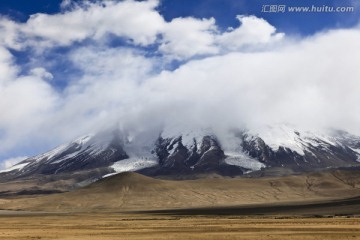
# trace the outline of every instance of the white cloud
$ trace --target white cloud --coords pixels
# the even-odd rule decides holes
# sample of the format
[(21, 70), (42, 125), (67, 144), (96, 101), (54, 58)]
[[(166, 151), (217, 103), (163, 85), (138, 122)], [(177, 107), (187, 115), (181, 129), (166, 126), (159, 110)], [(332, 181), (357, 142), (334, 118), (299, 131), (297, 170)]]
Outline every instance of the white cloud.
[(10, 168), (16, 164), (26, 159), (28, 157), (24, 157), (25, 156), (21, 157), (18, 157), (6, 159), (1, 162), (0, 163), (0, 170), (2, 170)]
[[(56, 135), (63, 139), (69, 139), (69, 131), (73, 137), (88, 132), (93, 132), (105, 125), (114, 123), (119, 117), (122, 118), (136, 108), (136, 103), (139, 93), (139, 85), (148, 78), (153, 68), (153, 63), (139, 52), (124, 48), (111, 49), (93, 48), (81, 48), (71, 53), (70, 58), (74, 64), (85, 72), (85, 75), (77, 81), (69, 85), (65, 90), (62, 96), (60, 107), (57, 111), (50, 115), (47, 123), (42, 126), (43, 128), (52, 131), (56, 131)], [(56, 129), (52, 129), (54, 124), (58, 126)], [(74, 125), (77, 126), (76, 130), (72, 130)]]
[(238, 28), (222, 33), (218, 31), (214, 18), (204, 19), (198, 19), (191, 17), (181, 18), (174, 18), (170, 22), (166, 22), (156, 9), (159, 3), (157, 0), (141, 1), (125, 1), (85, 2), (76, 4), (63, 1), (64, 12), (52, 15), (40, 13), (31, 15), (26, 23), (16, 23), (4, 18), (0, 19), (0, 28), (4, 33), (0, 39), (0, 43), (8, 47), (19, 49), (30, 46), (42, 54), (43, 49), (59, 46), (70, 46), (75, 43), (90, 39), (99, 42), (105, 42), (109, 34), (125, 39), (135, 46), (148, 46), (153, 44), (158, 45), (158, 50), (169, 59), (185, 60), (196, 56), (213, 55), (219, 52), (238, 50), (244, 47), (256, 47), (273, 43), (283, 38), (284, 33), (276, 33), (276, 28), (263, 19), (252, 16), (237, 16), (241, 24)]
[(237, 18), (241, 24), (238, 28), (234, 29), (230, 29), (230, 31), (224, 33), (218, 37), (219, 44), (224, 48), (230, 50), (238, 50), (245, 47), (258, 47), (265, 44), (270, 44), (280, 40), (284, 37), (284, 33), (276, 33), (276, 28), (270, 24), (264, 19), (253, 16), (248, 16), (238, 15)]
[(67, 8), (71, 7), (72, 4), (71, 0), (63, 0), (60, 5), (60, 8), (63, 9), (69, 9)]
[[(126, 123), (134, 129), (141, 128), (149, 123), (156, 125), (177, 126), (183, 129), (211, 126), (219, 132), (223, 132), (232, 127), (245, 127), (256, 128), (265, 124), (290, 123), (301, 128), (318, 130), (331, 127), (344, 129), (356, 134), (360, 134), (358, 123), (360, 119), (360, 112), (355, 110), (360, 99), (360, 85), (359, 81), (360, 71), (356, 64), (360, 61), (359, 47), (360, 33), (358, 29), (332, 31), (288, 45), (274, 51), (269, 51), (253, 53), (232, 53), (189, 62), (174, 71), (164, 71), (160, 75), (153, 77), (134, 89), (137, 96), (125, 105), (129, 107), (137, 105), (137, 111), (120, 111), (121, 121)], [(333, 48), (333, 41), (339, 43), (338, 48)], [(329, 57), (330, 51), (335, 57)]]
[(1, 46), (0, 47), (0, 73), (1, 71), (0, 78), (0, 91), (1, 91), (5, 84), (17, 74), (18, 70), (18, 68), (17, 67), (13, 65), (13, 59), (11, 53), (5, 48)]
[(143, 56), (144, 52), (134, 50), (127, 48), (111, 48), (84, 47), (71, 52), (70, 59), (74, 64), (76, 66), (86, 73), (86, 75), (96, 77), (96, 81), (99, 81), (99, 75), (105, 80), (106, 78), (131, 79), (144, 77), (151, 71), (153, 67), (151, 62)]
[(176, 18), (166, 25), (163, 34), (163, 39), (162, 43), (159, 48), (160, 51), (166, 54), (169, 54), (172, 58), (177, 59), (185, 59), (190, 58), (197, 55), (215, 54), (218, 52), (218, 48), (215, 45), (215, 38), (216, 30), (215, 19), (212, 18), (208, 19), (203, 19), (201, 20), (193, 18), (187, 17), (189, 18)]
[(2, 73), (0, 77), (0, 110), (1, 114), (0, 121), (0, 129), (6, 137), (1, 139), (0, 152), (12, 148), (19, 141), (26, 136), (38, 131), (42, 122), (47, 120), (48, 113), (55, 105), (57, 94), (46, 81), (47, 78), (51, 77), (51, 74), (40, 68), (34, 69), (27, 75), (19, 76), (19, 72), (18, 68), (13, 61), (11, 54), (6, 49), (0, 48), (0, 70)]
[[(165, 23), (161, 15), (154, 9), (159, 4), (157, 0), (142, 1), (142, 2), (128, 0), (119, 2), (113, 1), (106, 1), (93, 3), (87, 2), (80, 3), (68, 11), (52, 15), (38, 13), (30, 16), (29, 20), (23, 24), (17, 24), (5, 19), (0, 19), (0, 28), (4, 29), (7, 37), (0, 39), (6, 43), (11, 47), (13, 46), (28, 45), (42, 47), (65, 46), (88, 39), (103, 40), (109, 34), (113, 34), (119, 37), (123, 37), (131, 41), (135, 44), (145, 46), (154, 43), (163, 27)], [(65, 0), (63, 4), (68, 7), (67, 3)], [(20, 38), (16, 36), (23, 36)]]
[(22, 44), (18, 41), (20, 41), (19, 26), (19, 24), (4, 17), (0, 16), (0, 32), (2, 33), (0, 36), (0, 46), (5, 47), (6, 47), (18, 50), (22, 48)]
[[(88, 3), (86, 7), (76, 6), (63, 13), (51, 16), (43, 14), (32, 17), (27, 23), (22, 24), (0, 19), (0, 26), (12, 24), (12, 28), (5, 28), (14, 35), (0, 35), (0, 155), (11, 150), (20, 152), (22, 146), (46, 148), (69, 140), (75, 137), (116, 123), (126, 130), (136, 132), (158, 130), (165, 126), (179, 126), (184, 129), (212, 126), (219, 133), (231, 127), (253, 127), (280, 122), (289, 122), (307, 128), (336, 127), (360, 134), (360, 113), (357, 105), (360, 101), (359, 67), (360, 57), (360, 29), (330, 31), (305, 39), (288, 40), (262, 18), (240, 16), (241, 26), (225, 33), (218, 32), (214, 19), (177, 18), (167, 23), (156, 10), (157, 1), (143, 2), (126, 1), (122, 2), (107, 2), (104, 7), (98, 3)], [(71, 81), (61, 92), (57, 91), (52, 79), (53, 75), (48, 69), (36, 67), (25, 73), (22, 65), (18, 65), (7, 49), (19, 44), (23, 47), (39, 36), (51, 51), (51, 46), (70, 45), (79, 41), (76, 48), (70, 48), (61, 58), (68, 60), (84, 74)], [(119, 47), (109, 46), (102, 41), (108, 32), (135, 42), (129, 47)], [(186, 62), (175, 70), (160, 70), (165, 58), (190, 59), (195, 56), (199, 59)], [(163, 56), (152, 57), (135, 46), (152, 44)], [(84, 45), (78, 44), (88, 37), (96, 41)], [(283, 37), (276, 49), (267, 47)], [(35, 50), (39, 47), (33, 41)], [(21, 39), (16, 37), (21, 32)], [(63, 26), (60, 30), (55, 28)]]
[[(360, 60), (360, 30), (342, 30), (327, 32), (276, 50), (259, 53), (233, 53), (221, 56), (190, 62), (174, 72), (165, 73), (151, 85), (156, 87), (161, 86), (161, 90), (156, 97), (167, 101), (167, 112), (172, 114), (172, 107), (176, 108), (175, 118), (181, 119), (181, 122), (197, 122), (217, 126), (221, 125), (228, 126), (267, 124), (279, 122), (289, 122), (308, 128), (333, 127), (346, 129), (352, 132), (359, 133), (360, 112), (355, 110), (360, 99), (360, 70), (356, 65)], [(334, 42), (338, 43), (337, 48), (332, 47)]]
[(44, 79), (49, 79), (49, 80), (53, 79), (53, 75), (50, 73), (45, 70), (47, 69), (41, 68), (35, 68), (30, 70), (30, 74), (36, 77)]
[(237, 18), (241, 24), (238, 28), (231, 28), (229, 31), (222, 33), (218, 31), (215, 23), (215, 19), (211, 18), (209, 19), (181, 18), (176, 18), (165, 25), (162, 42), (159, 48), (160, 52), (167, 54), (174, 59), (188, 59), (195, 56), (208, 55), (215, 55), (220, 52), (226, 53), (226, 52), (242, 50), (254, 50), (267, 47), (272, 44), (278, 42), (284, 38), (284, 33), (277, 33), (275, 27), (269, 24), (266, 20), (252, 16), (245, 16), (239, 15)]

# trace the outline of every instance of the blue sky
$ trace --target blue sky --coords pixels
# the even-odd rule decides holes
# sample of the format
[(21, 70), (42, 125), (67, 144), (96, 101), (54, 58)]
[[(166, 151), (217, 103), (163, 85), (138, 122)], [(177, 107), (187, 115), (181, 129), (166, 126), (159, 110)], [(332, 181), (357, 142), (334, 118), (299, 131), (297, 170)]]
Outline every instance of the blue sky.
[[(236, 18), (237, 15), (253, 15), (264, 19), (276, 28), (279, 32), (283, 32), (291, 35), (304, 37), (313, 35), (319, 32), (330, 29), (349, 28), (356, 26), (360, 18), (360, 8), (355, 7), (355, 11), (350, 13), (265, 13), (261, 11), (264, 5), (307, 6), (356, 6), (353, 0), (296, 0), (263, 0), (257, 1), (243, 0), (161, 0), (157, 9), (167, 22), (175, 18), (183, 17), (206, 18), (215, 18), (216, 24), (221, 31), (225, 31), (230, 27), (235, 28), (239, 26), (239, 22)], [(18, 22), (26, 22), (31, 15), (39, 13), (49, 14), (50, 15), (62, 12), (61, 6), (62, 0), (40, 0), (36, 1), (16, 0), (4, 0), (0, 2), (0, 14)], [(55, 87), (61, 90), (67, 85), (68, 79), (63, 78), (64, 72), (69, 74), (69, 78), (78, 77), (78, 69), (74, 68), (65, 60), (58, 57), (70, 49), (66, 47), (55, 48), (40, 57), (44, 58), (41, 64), (47, 63), (49, 59), (61, 59), (54, 65), (49, 64), (48, 68), (52, 68), (55, 81), (54, 80)], [(26, 51), (12, 51), (17, 60), (23, 67), (22, 71), (27, 71), (30, 66), (25, 65), (29, 62), (30, 54)], [(124, 44), (123, 38), (115, 38), (113, 41), (118, 44)], [(180, 65), (176, 60), (173, 64), (174, 68)], [(81, 1), (72, 1), (75, 2), (83, 2)]]
[(235, 15), (244, 14), (246, 15), (251, 14), (265, 19), (281, 31), (301, 34), (302, 35), (309, 35), (324, 29), (343, 27), (351, 27), (358, 23), (359, 15), (359, 10), (353, 13), (339, 13), (335, 14), (323, 13), (302, 13), (296, 14), (287, 12), (283, 13), (263, 13), (261, 10), (263, 5), (275, 5), (298, 6), (321, 6), (325, 5), (330, 6), (354, 6), (353, 1), (345, 0), (337, 0), (333, 1), (325, 0), (263, 0), (258, 1), (234, 0), (223, 1), (219, 0), (197, 1), (186, 0), (182, 1), (165, 0), (160, 8), (167, 19), (182, 16), (195, 16), (201, 18), (215, 17), (219, 25), (224, 28), (230, 26), (234, 27), (239, 24), (235, 19)]
[[(345, 106), (357, 101), (359, 91), (357, 63), (357, 39), (359, 30), (360, 10), (360, 0), (241, 0), (189, 0), (109, 1), (1, 0), (0, 5), (0, 69), (3, 73), (0, 77), (0, 151), (0, 162), (12, 163), (20, 157), (34, 155), (81, 135), (117, 124), (136, 133), (148, 125), (153, 128), (169, 124), (195, 127), (204, 124), (223, 129), (238, 124), (248, 127), (284, 121), (308, 128), (335, 127), (357, 132), (358, 112), (344, 110)], [(354, 6), (354, 12), (325, 13), (261, 12), (264, 5), (282, 5), (286, 7), (337, 6), (343, 7)], [(342, 77), (346, 79), (339, 90), (336, 68), (345, 71)], [(217, 108), (227, 118), (219, 120), (211, 115)], [(221, 73), (228, 76), (226, 80), (222, 77), (214, 78)], [(295, 77), (290, 77), (290, 70), (297, 73)], [(293, 111), (289, 111), (290, 103), (295, 106)], [(319, 109), (329, 109), (319, 115)], [(179, 121), (186, 114), (187, 121)], [(342, 117), (333, 114), (340, 111)], [(304, 117), (300, 122), (299, 114)], [(345, 91), (348, 97), (342, 97)]]
[[(324, 6), (356, 6), (356, 0), (260, 0), (255, 1), (245, 0), (162, 0), (161, 4), (158, 8), (166, 20), (170, 20), (177, 17), (182, 17), (191, 16), (199, 18), (206, 18), (213, 17), (217, 20), (218, 25), (225, 29), (230, 26), (235, 27), (239, 23), (235, 20), (235, 16), (241, 14), (252, 14), (265, 19), (282, 31), (295, 31), (300, 34), (309, 35), (323, 29), (346, 27), (352, 27), (358, 23), (359, 17), (359, 10), (357, 7), (353, 13), (309, 13), (305, 14), (301, 13), (297, 14), (287, 12), (282, 14), (266, 13), (261, 13), (262, 5), (271, 5), (276, 4), (290, 6)], [(26, 21), (31, 14), (42, 13), (54, 14), (61, 11), (60, 5), (62, 0), (39, 0), (35, 1), (19, 0), (2, 0), (0, 4), (0, 13), (18, 21)]]

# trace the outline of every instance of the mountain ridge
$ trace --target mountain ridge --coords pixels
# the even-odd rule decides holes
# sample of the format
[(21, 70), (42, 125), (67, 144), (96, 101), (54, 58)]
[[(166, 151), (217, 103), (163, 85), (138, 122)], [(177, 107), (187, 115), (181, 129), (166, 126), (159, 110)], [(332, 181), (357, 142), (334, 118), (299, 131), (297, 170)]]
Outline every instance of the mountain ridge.
[(162, 131), (155, 139), (140, 135), (130, 138), (118, 129), (81, 137), (67, 144), (62, 145), (50, 151), (24, 160), (8, 170), (0, 171), (0, 182), (23, 179), (30, 179), (41, 175), (71, 177), (72, 174), (100, 169), (90, 178), (80, 177), (82, 185), (120, 172), (135, 171), (148, 176), (165, 176), (170, 179), (185, 176), (195, 177), (207, 174), (215, 174), (225, 176), (238, 176), (252, 172), (276, 169), (287, 169), (291, 172), (308, 172), (330, 168), (360, 166), (360, 137), (351, 134), (343, 131), (335, 131), (329, 135), (307, 132), (302, 132), (284, 125), (280, 125), (259, 133), (248, 131), (238, 131), (234, 130), (225, 136), (217, 135), (209, 130), (188, 131), (181, 134), (175, 131)]

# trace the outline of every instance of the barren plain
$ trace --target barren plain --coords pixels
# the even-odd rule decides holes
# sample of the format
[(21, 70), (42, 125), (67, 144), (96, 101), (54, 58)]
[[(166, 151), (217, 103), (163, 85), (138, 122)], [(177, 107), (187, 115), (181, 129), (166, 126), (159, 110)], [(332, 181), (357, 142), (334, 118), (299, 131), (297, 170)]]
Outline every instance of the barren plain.
[(358, 171), (337, 171), (324, 172), (282, 177), (256, 178), (229, 178), (176, 181), (154, 179), (134, 173), (126, 173), (106, 178), (88, 186), (70, 192), (45, 195), (18, 196), (4, 197), (0, 199), (0, 239), (246, 239), (314, 240), (319, 239), (360, 239), (360, 175)]

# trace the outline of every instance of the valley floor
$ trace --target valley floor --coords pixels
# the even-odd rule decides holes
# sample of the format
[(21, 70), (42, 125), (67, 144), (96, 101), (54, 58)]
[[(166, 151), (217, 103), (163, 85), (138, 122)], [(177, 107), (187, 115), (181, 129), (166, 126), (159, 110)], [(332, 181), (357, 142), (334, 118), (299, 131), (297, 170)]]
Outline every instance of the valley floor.
[(360, 239), (360, 218), (350, 217), (308, 218), (276, 217), (272, 216), (262, 217), (218, 216), (214, 215), (202, 216), (189, 216), (142, 214), (91, 213), (83, 214), (60, 214), (44, 213), (38, 214), (24, 213), (0, 212), (0, 239), (14, 239), (18, 240), (25, 239), (138, 239), (207, 239), (211, 240), (232, 239), (252, 240), (259, 239), (265, 240), (269, 239), (286, 240), (307, 240), (324, 239), (331, 240)]

